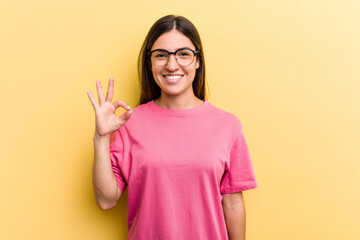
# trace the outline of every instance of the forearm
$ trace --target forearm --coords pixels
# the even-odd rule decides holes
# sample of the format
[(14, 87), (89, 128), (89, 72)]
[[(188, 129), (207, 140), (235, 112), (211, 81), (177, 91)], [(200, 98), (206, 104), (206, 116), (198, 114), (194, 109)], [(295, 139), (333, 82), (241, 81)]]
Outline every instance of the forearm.
[(117, 185), (115, 177), (113, 173), (111, 164), (109, 147), (110, 143), (110, 137), (101, 138), (94, 136), (93, 140), (94, 144), (94, 159), (92, 171), (92, 176), (94, 192), (96, 201), (98, 205), (102, 210), (106, 210), (111, 208), (115, 206), (117, 202), (121, 195), (121, 192)]
[(223, 202), (223, 207), (226, 224), (229, 238), (229, 240), (245, 240), (246, 218), (245, 208), (244, 203), (242, 200), (241, 202), (237, 202), (232, 204), (224, 204)]

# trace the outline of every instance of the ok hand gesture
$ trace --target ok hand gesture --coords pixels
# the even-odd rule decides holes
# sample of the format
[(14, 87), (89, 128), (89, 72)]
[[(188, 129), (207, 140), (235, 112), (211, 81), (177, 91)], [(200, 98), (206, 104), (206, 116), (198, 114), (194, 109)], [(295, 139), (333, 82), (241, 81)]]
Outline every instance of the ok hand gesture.
[[(133, 111), (129, 106), (122, 101), (118, 100), (113, 103), (112, 102), (114, 85), (114, 81), (113, 77), (110, 77), (108, 87), (108, 91), (105, 99), (102, 89), (100, 81), (96, 81), (97, 90), (99, 99), (99, 103), (98, 105), (94, 97), (90, 91), (86, 91), (90, 100), (95, 111), (96, 118), (96, 122), (95, 137), (104, 137), (109, 136), (128, 121)], [(121, 114), (118, 118), (115, 113), (118, 107), (122, 107), (128, 111)]]

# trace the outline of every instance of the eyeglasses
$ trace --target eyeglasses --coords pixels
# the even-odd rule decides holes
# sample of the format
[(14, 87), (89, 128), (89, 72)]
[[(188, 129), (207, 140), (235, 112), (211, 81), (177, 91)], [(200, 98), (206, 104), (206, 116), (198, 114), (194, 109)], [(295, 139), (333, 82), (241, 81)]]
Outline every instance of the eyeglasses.
[(150, 58), (153, 65), (161, 67), (164, 66), (168, 63), (171, 54), (174, 54), (177, 62), (178, 62), (178, 64), (182, 66), (186, 66), (190, 65), (193, 61), (195, 57), (199, 52), (200, 51), (195, 51), (191, 49), (187, 48), (180, 48), (174, 52), (170, 52), (164, 49), (156, 49), (152, 51), (148, 51), (147, 54)]

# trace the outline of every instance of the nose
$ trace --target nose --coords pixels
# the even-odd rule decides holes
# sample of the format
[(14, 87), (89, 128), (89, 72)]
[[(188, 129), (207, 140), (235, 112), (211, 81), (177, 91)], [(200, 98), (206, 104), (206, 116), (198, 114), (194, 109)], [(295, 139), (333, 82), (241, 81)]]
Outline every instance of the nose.
[(179, 67), (179, 65), (176, 59), (176, 58), (175, 54), (170, 54), (168, 63), (166, 65), (166, 69), (170, 71), (174, 71), (178, 69)]

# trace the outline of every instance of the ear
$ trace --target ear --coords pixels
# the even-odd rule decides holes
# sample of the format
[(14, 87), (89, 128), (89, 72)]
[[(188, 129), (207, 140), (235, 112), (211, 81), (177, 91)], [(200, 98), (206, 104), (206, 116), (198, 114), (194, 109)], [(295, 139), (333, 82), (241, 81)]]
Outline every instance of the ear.
[(196, 68), (197, 70), (200, 66), (200, 60), (197, 56), (196, 58)]

